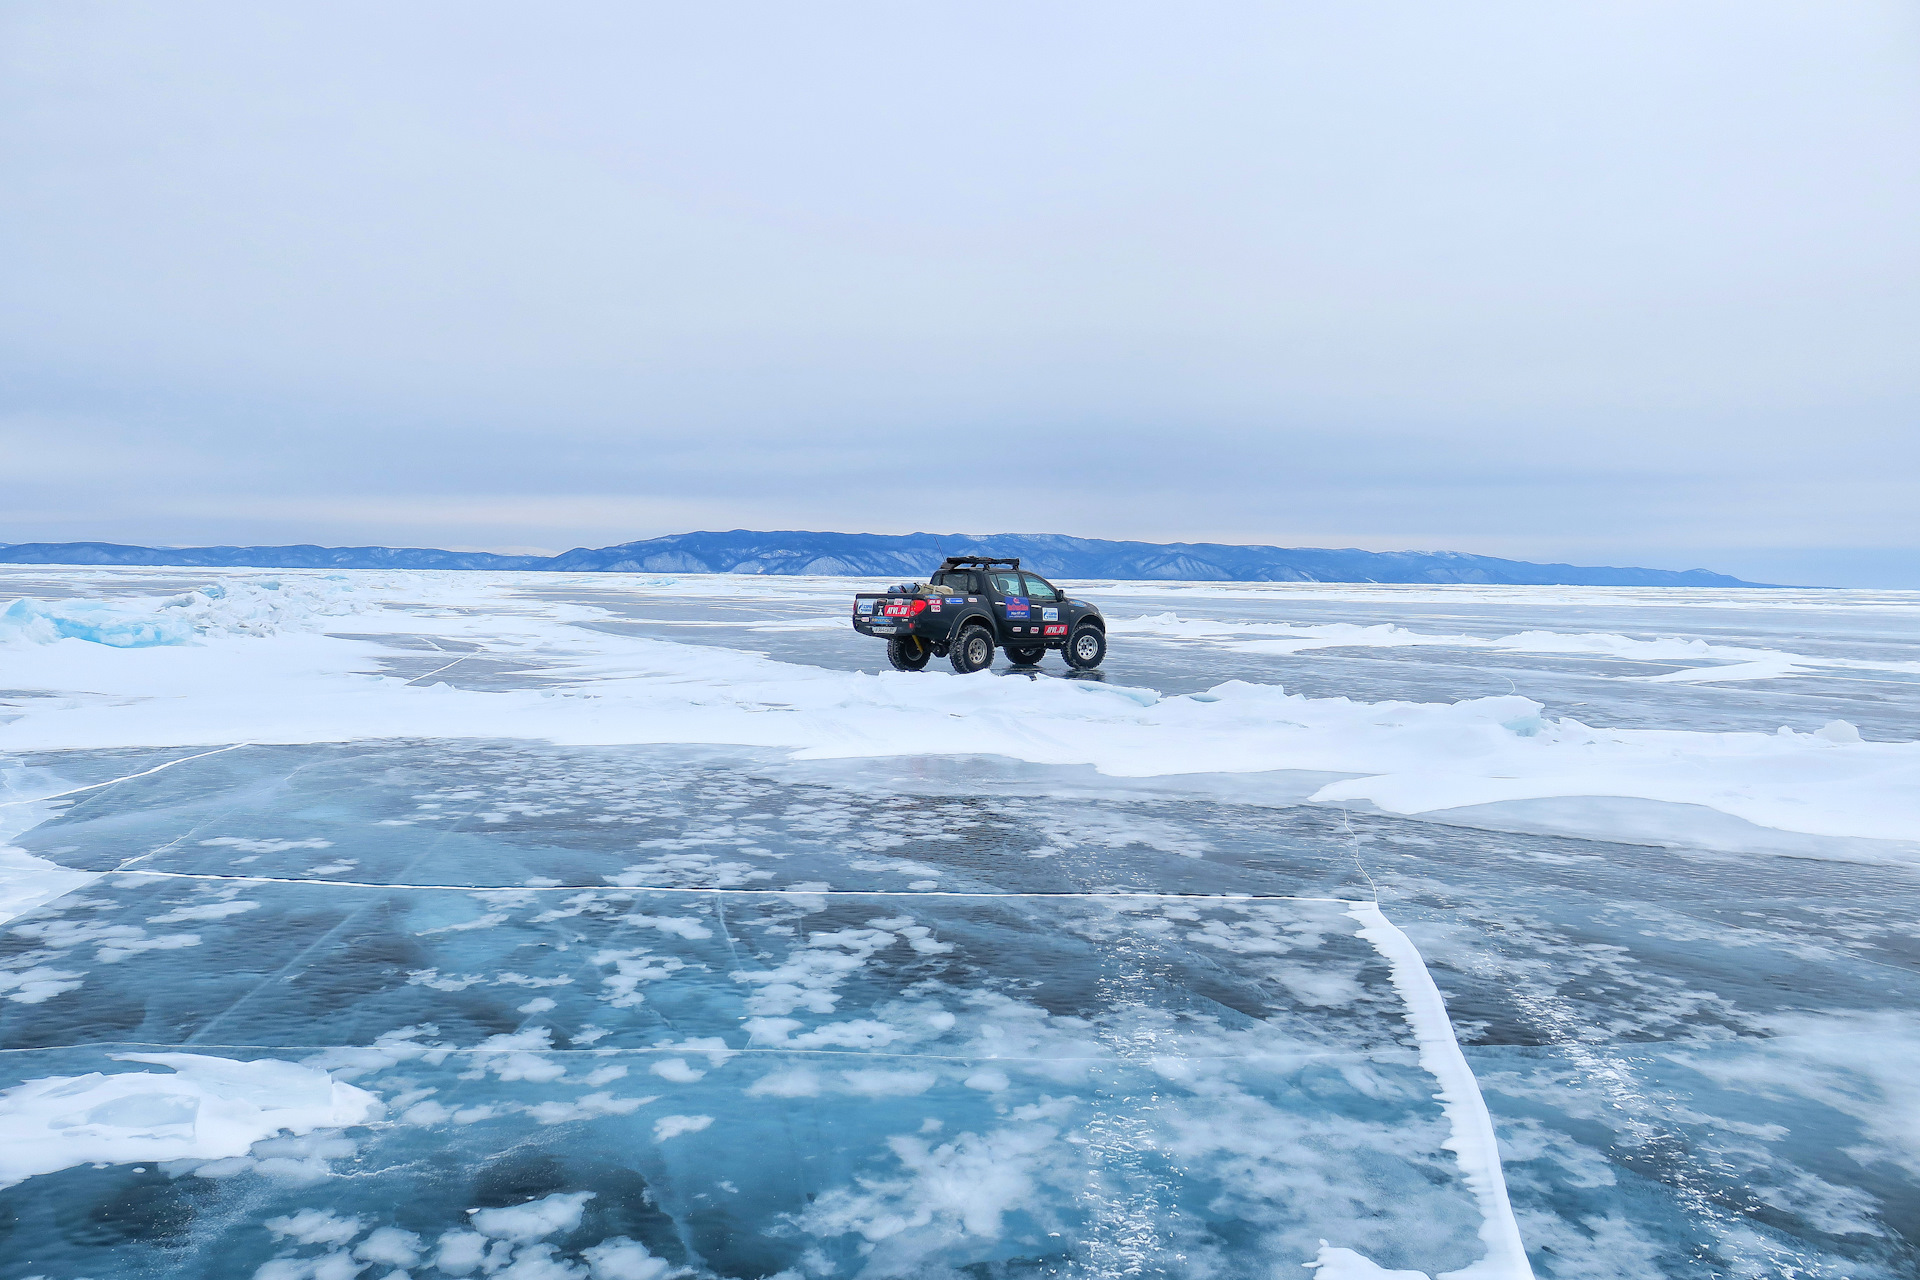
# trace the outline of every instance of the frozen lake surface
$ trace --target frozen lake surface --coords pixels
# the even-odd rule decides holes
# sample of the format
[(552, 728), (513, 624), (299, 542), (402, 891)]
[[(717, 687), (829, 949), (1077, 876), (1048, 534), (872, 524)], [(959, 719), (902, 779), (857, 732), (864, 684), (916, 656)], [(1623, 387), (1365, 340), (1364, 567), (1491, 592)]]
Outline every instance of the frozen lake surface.
[(0, 1280), (189, 1276), (230, 1278), (1098, 1277), (1920, 1277), (1920, 744), (1920, 594), (1856, 592), (1080, 583), (1114, 626), (1098, 679), (999, 665), (977, 676), (894, 673), (844, 617), (853, 580), (527, 574), (227, 573), (0, 568)]

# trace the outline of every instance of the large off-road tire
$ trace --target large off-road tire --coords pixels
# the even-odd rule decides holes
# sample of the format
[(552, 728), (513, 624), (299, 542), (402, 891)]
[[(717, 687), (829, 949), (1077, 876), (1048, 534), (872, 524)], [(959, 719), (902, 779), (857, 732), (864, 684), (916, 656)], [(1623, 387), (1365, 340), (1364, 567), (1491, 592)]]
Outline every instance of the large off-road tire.
[(932, 655), (932, 650), (926, 641), (917, 636), (890, 638), (887, 643), (887, 653), (890, 664), (897, 670), (905, 672), (915, 672), (925, 669)]
[(1019, 665), (1035, 665), (1041, 661), (1046, 652), (1045, 645), (1027, 647), (1006, 647), (1004, 651), (1009, 661)]
[(1090, 669), (1100, 666), (1108, 647), (1103, 630), (1092, 626), (1081, 626), (1072, 633), (1062, 650), (1062, 655), (1069, 666), (1078, 669)]
[(949, 660), (954, 670), (964, 675), (986, 669), (992, 662), (994, 651), (994, 643), (992, 634), (987, 627), (978, 623), (972, 623), (965, 626), (951, 644), (949, 651)]

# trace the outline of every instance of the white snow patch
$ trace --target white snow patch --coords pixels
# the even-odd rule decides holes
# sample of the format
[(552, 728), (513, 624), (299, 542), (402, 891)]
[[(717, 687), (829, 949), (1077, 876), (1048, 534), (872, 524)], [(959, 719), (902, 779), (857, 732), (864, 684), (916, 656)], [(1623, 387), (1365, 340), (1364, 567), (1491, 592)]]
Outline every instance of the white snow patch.
[(822, 1091), (823, 1083), (818, 1074), (808, 1068), (797, 1068), (763, 1076), (746, 1090), (749, 1095), (792, 1098), (818, 1096)]
[(541, 1124), (553, 1124), (612, 1115), (625, 1115), (654, 1100), (654, 1096), (635, 1098), (617, 1098), (606, 1092), (596, 1092), (582, 1096), (571, 1103), (551, 1101), (526, 1107), (526, 1112)]
[(704, 1115), (670, 1115), (661, 1118), (654, 1123), (654, 1138), (657, 1143), (684, 1134), (702, 1131), (711, 1125), (713, 1117)]
[(332, 847), (332, 841), (316, 838), (295, 840), (291, 839), (256, 839), (233, 837), (218, 837), (199, 841), (202, 847), (228, 847), (252, 853), (278, 852), (295, 849), (322, 849)]
[(36, 965), (24, 970), (0, 973), (0, 993), (5, 993), (7, 1000), (28, 1005), (41, 1003), (67, 991), (77, 989), (83, 985), (82, 975), (78, 972), (61, 970), (48, 965)]
[(705, 1072), (692, 1067), (682, 1058), (669, 1058), (655, 1063), (650, 1069), (651, 1073), (676, 1083), (690, 1083), (704, 1077)]
[(1439, 647), (1513, 653), (1594, 656), (1648, 662), (1712, 660), (1720, 665), (1692, 667), (1653, 675), (1618, 677), (1652, 683), (1737, 681), (1802, 675), (1823, 669), (1920, 673), (1920, 663), (1907, 661), (1880, 662), (1797, 654), (1778, 650), (1716, 644), (1701, 639), (1670, 636), (1643, 639), (1612, 633), (1582, 633), (1532, 630), (1496, 637), (1418, 632), (1395, 624), (1334, 623), (1313, 625), (1222, 621), (1184, 617), (1172, 612), (1110, 622), (1113, 633), (1196, 640), (1238, 651), (1282, 655), (1324, 648), (1379, 647)]
[(870, 1069), (842, 1071), (842, 1077), (848, 1091), (869, 1096), (913, 1096), (923, 1093), (936, 1083), (937, 1077), (929, 1071), (901, 1071)]
[[(24, 770), (9, 770), (0, 774), (0, 923), (4, 923), (98, 879), (96, 874), (71, 870), (53, 862), (32, 855), (10, 843), (12, 839), (56, 815), (58, 810), (48, 793), (59, 789), (57, 783), (47, 787), (45, 775)], [(20, 794), (30, 789), (35, 793), (31, 797)]]
[(297, 1135), (367, 1123), (383, 1113), (378, 1097), (354, 1086), (334, 1081), (325, 1071), (275, 1059), (243, 1061), (192, 1054), (116, 1054), (114, 1059), (170, 1067), (173, 1073), (130, 1072), (36, 1079), (0, 1093), (0, 1186), (82, 1164), (242, 1157), (256, 1144), (283, 1131)]
[(588, 1263), (593, 1280), (660, 1280), (670, 1269), (670, 1264), (664, 1259), (651, 1255), (644, 1245), (625, 1237), (614, 1237), (582, 1251), (581, 1257)]
[(623, 922), (639, 926), (650, 927), (671, 935), (690, 940), (702, 940), (713, 936), (711, 928), (692, 917), (668, 917), (631, 914), (618, 918)]
[(1023, 1125), (986, 1134), (962, 1133), (952, 1142), (933, 1147), (917, 1136), (894, 1136), (887, 1144), (902, 1167), (905, 1177), (863, 1181), (859, 1191), (839, 1187), (824, 1193), (797, 1217), (803, 1228), (817, 1235), (830, 1236), (856, 1231), (873, 1243), (934, 1227), (939, 1239), (950, 1240), (955, 1233), (992, 1240), (1001, 1234), (1003, 1215), (1034, 1198), (1036, 1163), (1057, 1138), (1057, 1131), (1047, 1126)]
[(465, 1276), (480, 1266), (485, 1257), (489, 1241), (487, 1237), (475, 1231), (451, 1231), (442, 1234), (438, 1240), (433, 1265), (444, 1273), (455, 1276)]
[(561, 1231), (571, 1230), (579, 1225), (585, 1203), (597, 1196), (595, 1192), (556, 1193), (525, 1204), (505, 1207), (467, 1210), (470, 1221), (475, 1230), (486, 1236), (521, 1243), (527, 1243)]
[(288, 1216), (266, 1219), (264, 1224), (275, 1236), (292, 1238), (296, 1243), (304, 1245), (339, 1245), (354, 1239), (364, 1227), (364, 1220), (357, 1217), (339, 1217), (329, 1210), (308, 1207)]
[(1314, 1270), (1314, 1280), (1430, 1280), (1428, 1274), (1421, 1271), (1383, 1268), (1366, 1257), (1350, 1249), (1333, 1247), (1322, 1241), (1316, 1259), (1303, 1265)]
[(175, 908), (159, 915), (147, 917), (147, 923), (167, 923), (218, 920), (257, 909), (261, 905), (258, 901), (236, 900), (211, 902)]
[(418, 1260), (421, 1250), (421, 1238), (415, 1233), (391, 1226), (376, 1228), (354, 1251), (355, 1256), (366, 1261), (402, 1268), (410, 1266)]

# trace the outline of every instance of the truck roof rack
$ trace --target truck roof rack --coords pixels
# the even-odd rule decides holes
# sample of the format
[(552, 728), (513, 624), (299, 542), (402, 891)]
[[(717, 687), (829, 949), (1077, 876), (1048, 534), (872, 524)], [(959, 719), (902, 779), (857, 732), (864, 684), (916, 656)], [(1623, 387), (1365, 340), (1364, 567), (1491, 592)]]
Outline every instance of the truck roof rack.
[(974, 556), (948, 556), (943, 561), (941, 567), (942, 571), (959, 567), (974, 567), (987, 568), (997, 565), (1004, 565), (1017, 570), (1020, 566), (1020, 560), (1016, 558), (998, 558)]

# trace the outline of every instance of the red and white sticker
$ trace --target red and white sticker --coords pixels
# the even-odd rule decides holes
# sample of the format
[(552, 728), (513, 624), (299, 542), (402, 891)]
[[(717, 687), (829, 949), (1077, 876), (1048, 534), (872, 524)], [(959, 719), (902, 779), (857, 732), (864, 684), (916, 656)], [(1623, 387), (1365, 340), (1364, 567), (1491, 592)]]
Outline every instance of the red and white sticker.
[(1048, 625), (1044, 627), (1044, 634), (1048, 636), (1065, 635), (1068, 629), (1065, 624), (1060, 624), (1056, 625)]

